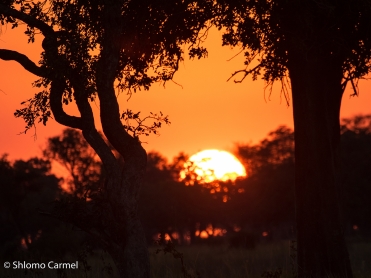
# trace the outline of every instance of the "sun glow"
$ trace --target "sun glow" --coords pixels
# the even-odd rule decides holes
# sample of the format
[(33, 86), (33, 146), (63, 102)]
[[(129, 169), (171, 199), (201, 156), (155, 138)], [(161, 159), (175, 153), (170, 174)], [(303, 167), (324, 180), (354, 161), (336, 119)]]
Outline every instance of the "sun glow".
[(245, 169), (238, 159), (235, 156), (228, 152), (214, 149), (209, 150), (205, 150), (197, 153), (191, 156), (184, 166), (185, 169), (180, 172), (180, 179), (185, 181), (187, 185), (188, 184), (192, 184), (196, 181), (200, 183), (211, 183), (215, 181), (235, 181), (239, 177), (245, 177), (246, 173)]

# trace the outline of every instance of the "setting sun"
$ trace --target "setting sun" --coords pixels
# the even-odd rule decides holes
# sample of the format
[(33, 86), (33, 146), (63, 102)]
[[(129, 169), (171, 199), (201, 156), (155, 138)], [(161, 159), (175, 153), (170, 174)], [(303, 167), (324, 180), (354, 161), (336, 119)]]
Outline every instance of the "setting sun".
[(189, 180), (188, 184), (193, 184), (195, 179), (196, 180), (201, 183), (210, 183), (216, 180), (222, 181), (226, 181), (230, 180), (233, 181), (240, 177), (246, 176), (246, 172), (244, 167), (236, 157), (229, 152), (213, 149), (209, 150), (204, 150), (197, 153), (191, 156), (184, 166), (185, 169), (181, 171), (180, 176), (181, 179), (184, 180), (191, 174), (190, 182)]

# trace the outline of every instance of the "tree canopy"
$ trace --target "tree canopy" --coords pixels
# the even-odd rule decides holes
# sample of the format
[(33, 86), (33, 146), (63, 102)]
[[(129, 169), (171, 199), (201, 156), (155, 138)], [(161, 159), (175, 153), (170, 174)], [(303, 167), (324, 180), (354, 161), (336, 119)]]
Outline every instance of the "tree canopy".
[[(0, 4), (0, 21), (2, 25), (8, 24), (15, 28), (22, 24), (26, 25), (26, 37), (30, 43), (42, 39), (41, 61), (37, 64), (21, 53), (7, 49), (0, 49), (0, 59), (16, 61), (28, 71), (41, 78), (33, 83), (41, 90), (32, 98), (24, 102), (25, 106), (15, 112), (15, 116), (24, 118), (27, 130), (39, 121), (45, 125), (50, 117), (65, 126), (81, 130), (85, 138), (100, 158), (107, 175), (100, 192), (103, 205), (98, 205), (100, 212), (98, 216), (94, 210), (87, 216), (91, 202), (78, 207), (83, 213), (75, 214), (74, 217), (61, 217), (66, 221), (73, 221), (75, 225), (93, 235), (110, 253), (123, 277), (149, 277), (149, 262), (143, 232), (137, 214), (137, 201), (146, 166), (146, 154), (135, 131), (146, 132), (147, 127), (141, 121), (133, 128), (120, 121), (128, 119), (128, 110), (119, 107), (116, 94), (123, 91), (129, 94), (141, 89), (147, 89), (156, 81), (166, 82), (172, 78), (183, 56), (182, 44), (190, 44), (190, 56), (201, 57), (207, 52), (198, 44), (202, 41), (201, 29), (205, 27), (210, 14), (205, 12), (210, 4), (206, 1), (161, 1), (129, 1), (125, 0), (93, 1), (80, 0), (74, 1), (50, 1), (2, 0)], [(97, 131), (90, 102), (99, 98), (100, 110), (100, 120), (109, 145)], [(164, 114), (154, 115), (155, 123), (147, 128), (149, 132), (155, 130), (168, 121)], [(69, 115), (64, 108), (71, 102), (76, 103), (80, 116)], [(133, 120), (139, 118), (139, 113), (129, 113)], [(112, 151), (110, 145), (118, 152), (120, 158), (116, 157)], [(95, 220), (90, 223), (87, 219)]]
[(215, 2), (215, 24), (224, 29), (223, 44), (235, 46), (240, 45), (245, 53), (245, 68), (232, 74), (236, 78), (234, 82), (240, 82), (250, 74), (255, 80), (260, 75), (270, 86), (276, 81), (281, 81), (282, 91), (289, 105), (291, 89), (294, 115), (295, 139), (295, 191), (298, 240), (298, 255), (299, 277), (325, 277), (331, 274), (337, 277), (352, 277), (352, 273), (344, 237), (339, 208), (340, 166), (339, 168), (340, 126), (339, 117), (342, 97), (347, 84), (351, 85), (354, 95), (358, 94), (357, 81), (369, 74), (371, 67), (371, 42), (370, 37), (371, 25), (369, 20), (371, 13), (370, 2), (366, 0), (352, 1), (319, 0), (289, 1), (220, 0)]
[(99, 161), (95, 152), (81, 135), (81, 132), (73, 129), (65, 129), (62, 135), (54, 137), (48, 139), (47, 146), (44, 152), (44, 156), (53, 161), (55, 161), (62, 165), (68, 172), (70, 176), (70, 180), (66, 181), (71, 192), (78, 198), (91, 198), (93, 194), (96, 194), (101, 180), (101, 162)]
[[(329, 0), (311, 1), (276, 1), (222, 0), (218, 2), (217, 16), (215, 21), (218, 26), (225, 28), (223, 39), (223, 45), (241, 46), (244, 51), (246, 69), (236, 71), (233, 75), (242, 73), (242, 78), (236, 80), (241, 81), (248, 75), (252, 75), (253, 79), (257, 79), (259, 75), (270, 84), (275, 81), (286, 82), (285, 78), (289, 77), (288, 69), (295, 55), (307, 54), (307, 58), (314, 56), (318, 59), (323, 59), (327, 56), (331, 57), (335, 66), (341, 67), (343, 74), (343, 89), (350, 82), (357, 95), (357, 80), (365, 76), (370, 72), (371, 48), (371, 40), (369, 36), (371, 26), (368, 19), (371, 13), (370, 1), (333, 1)], [(289, 87), (283, 87), (284, 93), (289, 93)]]

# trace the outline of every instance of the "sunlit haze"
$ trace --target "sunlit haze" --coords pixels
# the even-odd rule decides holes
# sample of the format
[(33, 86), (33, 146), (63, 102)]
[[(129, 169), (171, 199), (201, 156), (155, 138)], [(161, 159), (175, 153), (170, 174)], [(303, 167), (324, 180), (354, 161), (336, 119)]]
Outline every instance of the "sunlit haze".
[[(221, 149), (233, 151), (236, 143), (256, 143), (265, 138), (268, 133), (283, 124), (293, 128), (291, 99), (289, 108), (280, 92), (280, 83), (275, 84), (271, 96), (268, 89), (264, 92), (265, 85), (261, 80), (253, 81), (249, 78), (240, 84), (227, 80), (233, 72), (244, 67), (244, 57), (239, 48), (221, 47), (221, 33), (212, 28), (205, 44), (209, 52), (208, 58), (192, 61), (186, 58), (173, 78), (176, 83), (156, 84), (148, 91), (138, 91), (129, 99), (125, 92), (118, 95), (121, 111), (131, 109), (135, 112), (141, 111), (141, 115), (147, 115), (151, 112), (157, 113), (162, 112), (170, 117), (171, 125), (161, 128), (159, 136), (151, 136), (142, 138), (144, 148), (148, 151), (156, 150), (170, 160), (181, 152), (192, 154), (205, 149)], [(16, 63), (0, 60), (1, 73), (0, 78), (0, 99), (2, 106), (0, 113), (0, 154), (8, 153), (10, 159), (27, 159), (33, 156), (40, 156), (47, 138), (61, 134), (63, 127), (51, 119), (45, 128), (42, 124), (36, 124), (36, 130), (29, 130), (26, 135), (21, 134), (25, 125), (22, 119), (16, 119), (13, 115), (16, 109), (22, 108), (20, 103), (32, 97), (39, 90), (31, 85), (37, 78), (29, 73)], [(36, 63), (40, 58), (42, 36), (36, 36), (36, 44), (27, 44), (27, 39), (21, 27), (14, 30), (3, 26), (0, 37), (0, 48), (16, 50), (29, 56)], [(363, 80), (360, 84), (360, 96), (350, 98), (351, 91), (349, 87), (344, 94), (341, 117), (349, 117), (362, 113), (371, 113), (371, 94), (369, 90), (371, 83)], [(96, 116), (99, 120), (99, 102), (91, 103)], [(69, 105), (67, 111), (77, 113), (75, 108)], [(97, 129), (101, 128), (99, 121), (97, 121)], [(37, 140), (33, 137), (36, 132)]]

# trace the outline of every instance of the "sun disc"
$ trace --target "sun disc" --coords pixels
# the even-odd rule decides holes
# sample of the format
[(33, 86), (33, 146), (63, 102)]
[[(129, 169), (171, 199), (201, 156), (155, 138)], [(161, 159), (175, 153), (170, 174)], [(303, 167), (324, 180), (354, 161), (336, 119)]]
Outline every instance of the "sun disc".
[[(192, 170), (197, 176), (197, 180), (207, 183), (215, 181), (215, 180), (226, 181), (230, 180), (235, 181), (239, 177), (243, 177), (247, 175), (245, 169), (238, 159), (235, 156), (228, 152), (214, 149), (200, 151), (190, 157), (188, 162), (186, 162), (185, 168), (191, 166)], [(186, 175), (186, 171), (184, 169), (180, 174), (182, 179), (184, 179)]]

